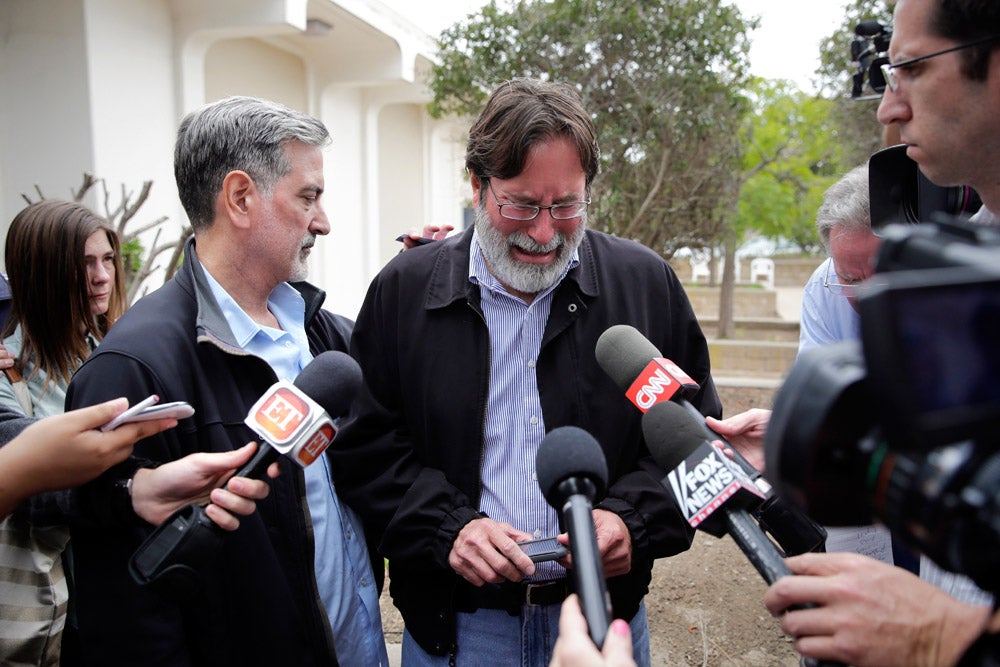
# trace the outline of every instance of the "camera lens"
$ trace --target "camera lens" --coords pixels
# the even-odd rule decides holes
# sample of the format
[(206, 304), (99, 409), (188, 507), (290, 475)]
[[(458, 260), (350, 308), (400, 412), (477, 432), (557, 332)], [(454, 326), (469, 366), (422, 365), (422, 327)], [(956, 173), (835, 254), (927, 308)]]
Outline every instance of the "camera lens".
[(887, 57), (877, 57), (870, 63), (868, 74), (870, 87), (878, 94), (883, 94), (886, 87), (886, 82), (881, 69), (882, 64), (888, 64), (889, 60)]

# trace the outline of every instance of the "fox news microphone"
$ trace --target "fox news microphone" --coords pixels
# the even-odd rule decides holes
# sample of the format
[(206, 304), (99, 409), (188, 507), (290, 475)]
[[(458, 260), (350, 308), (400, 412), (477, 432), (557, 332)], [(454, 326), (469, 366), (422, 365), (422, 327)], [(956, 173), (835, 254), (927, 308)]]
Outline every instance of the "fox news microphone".
[[(301, 370), (294, 383), (281, 380), (272, 385), (250, 410), (244, 422), (262, 438), (258, 450), (246, 465), (233, 476), (263, 478), (270, 464), (282, 456), (304, 468), (317, 459), (331, 443), (337, 430), (330, 415), (338, 417), (346, 413), (358, 392), (362, 381), (361, 371), (356, 361), (344, 352), (326, 351), (317, 356)], [(129, 563), (130, 574), (139, 585), (152, 585), (162, 594), (174, 600), (186, 599), (200, 589), (199, 568), (215, 555), (222, 542), (223, 532), (207, 515), (201, 505), (189, 504), (176, 512), (159, 526), (134, 553)]]
[(765, 498), (748, 476), (721, 451), (706, 440), (698, 423), (679, 405), (667, 402), (655, 404), (642, 417), (643, 434), (652, 456), (667, 475), (664, 481), (690, 525), (718, 537), (730, 534), (769, 585), (790, 572), (780, 554), (748, 513)]
[(591, 435), (582, 429), (570, 425), (551, 430), (541, 441), (536, 457), (536, 470), (539, 486), (548, 503), (559, 512), (568, 533), (573, 562), (572, 574), (591, 639), (598, 648), (602, 648), (611, 620), (611, 601), (607, 591), (602, 562), (598, 548), (592, 510), (596, 498), (602, 497), (606, 490), (608, 474), (607, 464), (601, 447)]
[[(728, 533), (769, 585), (784, 576), (792, 574), (779, 551), (748, 513), (764, 496), (739, 467), (717, 448), (705, 440), (700, 423), (676, 403), (667, 402), (654, 404), (642, 417), (643, 434), (651, 454), (661, 468), (668, 471), (663, 483), (671, 492), (689, 525), (718, 537)], [(803, 663), (809, 667), (836, 667), (840, 663), (803, 658)]]
[(700, 386), (674, 363), (662, 357), (661, 353), (639, 330), (627, 325), (616, 325), (607, 329), (600, 337), (596, 345), (595, 355), (600, 366), (625, 392), (630, 401), (644, 412), (660, 402), (672, 401), (678, 404), (696, 419), (704, 439), (721, 441), (731, 450), (738, 465), (766, 498), (753, 513), (762, 527), (774, 537), (787, 556), (825, 549), (826, 531), (799, 508), (774, 493), (771, 483), (720, 435), (708, 427), (703, 416), (685, 397), (696, 394)]

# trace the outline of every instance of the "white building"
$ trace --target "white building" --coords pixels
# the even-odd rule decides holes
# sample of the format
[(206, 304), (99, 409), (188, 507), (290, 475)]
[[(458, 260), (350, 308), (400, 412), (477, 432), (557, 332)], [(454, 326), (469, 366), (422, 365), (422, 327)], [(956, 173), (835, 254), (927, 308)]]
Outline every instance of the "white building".
[[(177, 197), (172, 168), (172, 148), (177, 125), (185, 113), (203, 104), (234, 94), (267, 97), (318, 117), (328, 126), (334, 142), (325, 155), (325, 205), (333, 231), (313, 249), (311, 281), (328, 291), (327, 308), (354, 318), (373, 274), (400, 249), (396, 235), (429, 222), (460, 226), (470, 192), (462, 173), (465, 126), (431, 119), (424, 109), (431, 96), (424, 83), (435, 53), (432, 39), (375, 0), (0, 0), (0, 232), (24, 205), (21, 193), (34, 194), (36, 184), (47, 197), (69, 197), (86, 170), (104, 179), (117, 203), (122, 186), (137, 192), (145, 179), (154, 181), (152, 193), (133, 226), (166, 214), (170, 219), (164, 234), (176, 235), (186, 219)], [(95, 195), (85, 202), (102, 213), (103, 200)], [(155, 287), (163, 280), (160, 272), (152, 280)]]

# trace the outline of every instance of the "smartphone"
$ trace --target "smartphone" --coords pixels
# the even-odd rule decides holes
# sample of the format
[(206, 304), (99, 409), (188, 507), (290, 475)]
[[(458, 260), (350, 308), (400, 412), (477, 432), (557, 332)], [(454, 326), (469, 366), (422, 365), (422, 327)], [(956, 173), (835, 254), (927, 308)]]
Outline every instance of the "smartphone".
[(109, 431), (125, 423), (140, 421), (145, 421), (169, 418), (182, 419), (194, 415), (194, 410), (188, 403), (181, 401), (158, 404), (149, 404), (144, 401), (131, 407), (100, 428), (104, 431)]
[[(423, 245), (434, 242), (436, 239), (425, 237), (420, 237), (414, 241), (419, 245)], [(401, 234), (394, 240), (401, 242), (405, 239), (409, 237), (409, 234)]]
[(536, 563), (560, 559), (569, 553), (568, 549), (563, 545), (557, 541), (555, 537), (534, 540), (517, 543), (527, 555)]

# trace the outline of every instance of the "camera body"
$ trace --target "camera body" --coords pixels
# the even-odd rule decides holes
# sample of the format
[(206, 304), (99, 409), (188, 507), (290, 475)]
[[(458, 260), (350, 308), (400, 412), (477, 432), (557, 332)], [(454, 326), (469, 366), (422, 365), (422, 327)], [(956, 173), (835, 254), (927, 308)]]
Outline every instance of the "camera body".
[(765, 444), (767, 468), (780, 492), (802, 505), (813, 518), (824, 525), (855, 526), (880, 521), (901, 539), (950, 570), (966, 574), (984, 589), (1000, 593), (1000, 571), (994, 566), (1000, 557), (1000, 255), (1000, 230), (943, 215), (928, 223), (884, 226), (875, 276), (864, 284), (858, 300), (862, 339), (820, 347), (802, 353), (777, 394)]

